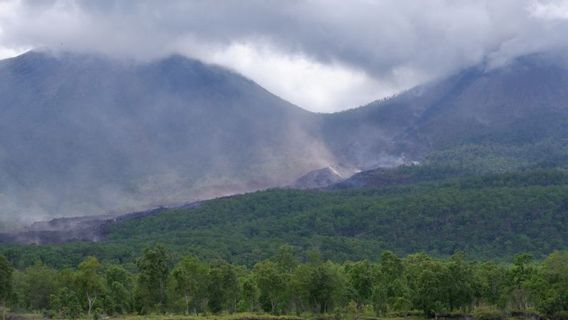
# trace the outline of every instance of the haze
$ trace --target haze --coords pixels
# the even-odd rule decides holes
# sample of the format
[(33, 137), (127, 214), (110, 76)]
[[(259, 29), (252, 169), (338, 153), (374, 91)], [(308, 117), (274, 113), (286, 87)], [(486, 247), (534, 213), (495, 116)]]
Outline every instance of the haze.
[(418, 84), (450, 74), (466, 67), (484, 62), (490, 67), (507, 63), (512, 58), (536, 52), (554, 50), (562, 52), (568, 41), (565, 35), (568, 30), (568, 1), (505, 0), (465, 1), (406, 1), (394, 0), (372, 1), (218, 1), (79, 1), (63, 0), (33, 1), (3, 0), (0, 4), (0, 57), (10, 57), (30, 49), (46, 48), (57, 51), (97, 52), (129, 59), (153, 59), (176, 53), (232, 68), (283, 98), (311, 111), (330, 112), (356, 107), (377, 99), (393, 95)]

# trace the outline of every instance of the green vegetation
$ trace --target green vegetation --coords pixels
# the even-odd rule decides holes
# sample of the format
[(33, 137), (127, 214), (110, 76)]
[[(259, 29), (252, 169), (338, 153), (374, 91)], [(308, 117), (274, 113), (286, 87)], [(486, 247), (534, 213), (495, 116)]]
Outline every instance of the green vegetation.
[(565, 319), (568, 312), (568, 252), (564, 251), (568, 245), (568, 171), (560, 167), (548, 168), (544, 166), (499, 172), (460, 172), (461, 161), (443, 162), (371, 172), (362, 178), (376, 187), (335, 189), (326, 191), (277, 189), (206, 201), (196, 207), (165, 210), (157, 215), (119, 222), (110, 226), (105, 240), (98, 243), (72, 243), (48, 246), (3, 246), (0, 251), (6, 258), (0, 257), (0, 301), (16, 313), (34, 312), (57, 318), (99, 317), (104, 314), (128, 319), (163, 318), (166, 313), (169, 319), (205, 315), (212, 319), (281, 319), (322, 318), (375, 319), (379, 317), (435, 317), (469, 315), (478, 320), (494, 320), (536, 314), (553, 319)]
[(363, 259), (377, 259), (385, 249), (403, 255), (423, 251), (443, 258), (461, 250), (472, 257), (482, 259), (509, 259), (518, 252), (529, 252), (539, 259), (556, 250), (568, 248), (568, 171), (539, 169), (522, 172), (446, 179), (398, 185), (380, 188), (325, 191), (307, 191), (278, 189), (207, 201), (196, 208), (166, 210), (158, 215), (135, 220), (124, 221), (111, 226), (106, 240), (96, 243), (73, 243), (49, 246), (2, 246), (1, 251), (15, 267), (22, 268), (39, 263), (58, 268), (75, 266), (88, 256), (96, 256), (104, 262), (126, 265), (131, 270), (136, 267), (136, 258), (146, 246), (160, 243), (180, 256), (193, 255), (208, 261), (220, 259), (233, 263), (250, 266), (275, 254), (282, 244), (291, 244), (303, 255), (311, 249), (317, 249), (323, 258), (338, 262)]
[(75, 268), (54, 269), (41, 264), (12, 272), (9, 264), (2, 264), (1, 268), (9, 271), (0, 273), (2, 295), (12, 312), (40, 312), (49, 317), (74, 319), (83, 316), (98, 318), (102, 315), (139, 315), (158, 314), (199, 315), (245, 313), (265, 313), (275, 315), (287, 315), (289, 319), (308, 314), (332, 315), (336, 318), (348, 315), (355, 318), (418, 314), (431, 317), (453, 314), (471, 314), (478, 320), (501, 319), (505, 316), (521, 312), (534, 313), (549, 317), (558, 317), (568, 312), (568, 251), (555, 251), (540, 262), (535, 262), (530, 254), (517, 254), (511, 263), (469, 261), (462, 252), (443, 259), (435, 258), (424, 253), (415, 253), (402, 258), (386, 250), (377, 262), (363, 260), (338, 263), (323, 259), (317, 251), (311, 251), (301, 260), (297, 258), (292, 246), (282, 246), (274, 257), (260, 261), (250, 267), (218, 261), (205, 262), (194, 256), (186, 256), (176, 260), (170, 251), (161, 246), (144, 249), (133, 272), (115, 264), (101, 264), (96, 257), (88, 257)]
[(0, 301), (2, 309), (2, 318), (5, 319), (6, 302), (9, 298), (12, 292), (12, 276), (13, 270), (7, 260), (4, 256), (0, 256)]

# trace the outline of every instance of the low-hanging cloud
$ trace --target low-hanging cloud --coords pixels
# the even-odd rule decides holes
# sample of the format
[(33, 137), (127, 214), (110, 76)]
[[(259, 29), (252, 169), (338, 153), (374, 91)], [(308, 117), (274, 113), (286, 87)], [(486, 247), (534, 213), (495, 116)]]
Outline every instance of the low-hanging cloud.
[(95, 52), (139, 59), (151, 59), (174, 53), (180, 53), (232, 68), (252, 78), (270, 90), (306, 108), (317, 111), (333, 111), (356, 106), (377, 98), (387, 96), (428, 80), (438, 78), (474, 64), (501, 65), (520, 55), (551, 50), (563, 50), (568, 44), (568, 1), (504, 0), (457, 1), (447, 0), (413, 1), (407, 0), (353, 1), (313, 0), (271, 1), (267, 0), (183, 1), (120, 1), (116, 0), (88, 1), (55, 0), (37, 1), (0, 1), (0, 55), (6, 56), (31, 48)]

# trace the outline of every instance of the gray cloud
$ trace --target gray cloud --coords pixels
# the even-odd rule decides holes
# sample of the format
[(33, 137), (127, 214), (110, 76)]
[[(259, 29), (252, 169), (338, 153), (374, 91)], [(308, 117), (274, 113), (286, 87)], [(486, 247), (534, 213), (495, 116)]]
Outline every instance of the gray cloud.
[[(64, 1), (0, 1), (0, 51), (21, 48), (47, 47), (57, 50), (97, 51), (109, 54), (146, 59), (177, 52), (234, 68), (287, 98), (308, 108), (310, 103), (318, 106), (311, 109), (331, 111), (363, 103), (367, 99), (379, 98), (428, 80), (446, 75), (459, 69), (485, 61), (490, 65), (502, 64), (517, 56), (542, 51), (564, 49), (568, 41), (565, 35), (568, 30), (568, 1), (504, 0), (455, 1), (445, 0), (414, 1), (406, 0), (315, 1), (236, 0), (214, 1)], [(301, 71), (315, 76), (293, 75), (298, 69), (262, 76), (258, 74), (270, 73), (270, 68), (255, 59), (271, 59), (275, 62), (304, 63)], [(308, 78), (313, 82), (329, 80), (330, 74), (338, 77), (335, 87), (328, 83), (294, 96), (299, 87), (282, 84)], [(318, 77), (316, 68), (327, 74)], [(235, 52), (235, 46), (249, 49)], [(349, 96), (339, 100), (338, 94)], [(243, 64), (243, 59), (254, 60)]]

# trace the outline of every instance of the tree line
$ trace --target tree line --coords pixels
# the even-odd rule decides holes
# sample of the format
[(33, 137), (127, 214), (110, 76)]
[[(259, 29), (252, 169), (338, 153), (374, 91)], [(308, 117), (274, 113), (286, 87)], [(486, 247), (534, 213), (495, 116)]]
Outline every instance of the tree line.
[(331, 313), (338, 314), (406, 314), (417, 311), (431, 317), (450, 312), (472, 313), (483, 319), (499, 317), (511, 311), (536, 311), (545, 316), (564, 318), (568, 315), (568, 251), (556, 251), (538, 263), (528, 254), (516, 255), (511, 264), (469, 260), (460, 252), (442, 260), (420, 252), (402, 258), (386, 250), (378, 262), (361, 261), (338, 263), (324, 260), (316, 251), (311, 251), (300, 262), (291, 246), (282, 246), (273, 258), (261, 261), (249, 268), (220, 261), (207, 262), (190, 255), (174, 261), (174, 255), (162, 246), (155, 246), (144, 250), (131, 271), (128, 266), (103, 264), (95, 257), (88, 257), (75, 268), (55, 269), (39, 263), (21, 270), (14, 269), (5, 257), (0, 256), (0, 301), (14, 312), (43, 311), (46, 316), (72, 318), (101, 315), (165, 313), (198, 314), (245, 312), (265, 312), (275, 314)]

